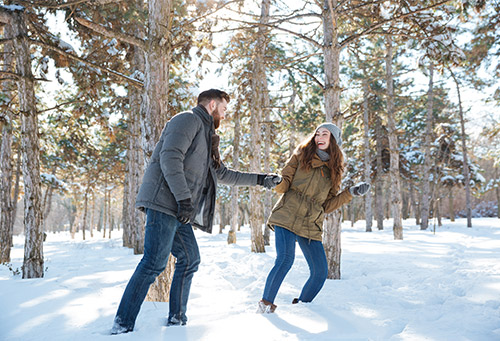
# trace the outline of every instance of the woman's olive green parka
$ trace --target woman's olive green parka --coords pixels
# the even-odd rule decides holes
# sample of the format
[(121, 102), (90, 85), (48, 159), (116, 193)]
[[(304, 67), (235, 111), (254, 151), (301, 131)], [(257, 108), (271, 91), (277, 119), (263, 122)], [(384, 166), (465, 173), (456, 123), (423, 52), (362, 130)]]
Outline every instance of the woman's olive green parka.
[(282, 182), (276, 186), (275, 190), (279, 193), (284, 193), (273, 208), (267, 224), (272, 230), (277, 225), (289, 230), (297, 235), (308, 239), (321, 241), (322, 239), (324, 214), (333, 212), (344, 204), (349, 203), (353, 198), (348, 189), (338, 193), (339, 187), (333, 187), (327, 162), (321, 161), (317, 154), (313, 157), (311, 170), (307, 171), (300, 165), (299, 156), (294, 153), (282, 171)]

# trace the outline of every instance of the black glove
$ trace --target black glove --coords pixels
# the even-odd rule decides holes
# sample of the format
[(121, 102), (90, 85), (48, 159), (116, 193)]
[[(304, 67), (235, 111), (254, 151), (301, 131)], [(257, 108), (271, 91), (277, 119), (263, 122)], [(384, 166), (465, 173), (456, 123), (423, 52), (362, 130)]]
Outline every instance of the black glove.
[(257, 180), (257, 184), (262, 186), (266, 188), (267, 189), (271, 189), (273, 188), (282, 181), (282, 177), (276, 174), (259, 174)]
[(349, 189), (350, 193), (354, 196), (362, 196), (366, 194), (370, 188), (371, 187), (369, 183), (363, 182), (360, 183), (354, 186)]
[(194, 210), (194, 206), (192, 204), (191, 199), (187, 199), (181, 200), (177, 202), (178, 207), (177, 211), (177, 215), (176, 217), (181, 224), (186, 224), (189, 222)]

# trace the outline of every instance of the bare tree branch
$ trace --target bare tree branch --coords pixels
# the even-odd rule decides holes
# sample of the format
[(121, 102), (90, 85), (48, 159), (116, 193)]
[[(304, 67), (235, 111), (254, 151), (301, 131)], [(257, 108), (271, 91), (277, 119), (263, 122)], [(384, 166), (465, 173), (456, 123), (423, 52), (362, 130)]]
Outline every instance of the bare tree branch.
[[(0, 70), (0, 75), (3, 75), (12, 76), (8, 78), (3, 79), (6, 80), (19, 80), (23, 78), (27, 78), (29, 77), (24, 77), (14, 72)], [(32, 77), (31, 80), (38, 81), (43, 81), (48, 82), (50, 81), (44, 78), (36, 78)]]
[(206, 13), (200, 16), (196, 17), (184, 22), (182, 22), (181, 26), (183, 26), (191, 24), (199, 20), (207, 17), (210, 16), (223, 9), (230, 5), (230, 4), (235, 3), (241, 2), (241, 0), (233, 0), (223, 3), (222, 5), (218, 6), (212, 11)]
[(104, 5), (124, 1), (122, 0), (79, 0), (69, 1), (61, 3), (58, 1), (32, 1), (18, 0), (17, 3), (21, 4), (27, 7), (41, 7), (49, 9), (60, 9), (75, 6), (84, 3), (100, 5)]
[(88, 61), (83, 58), (79, 57), (67, 52), (62, 49), (40, 41), (30, 39), (30, 42), (34, 44), (51, 50), (56, 52), (69, 58), (80, 62), (84, 64), (92, 67), (114, 76), (129, 83), (130, 84), (140, 89), (143, 87), (143, 83), (133, 78), (127, 76), (115, 71), (98, 65)]
[(111, 30), (101, 25), (92, 22), (86, 19), (78, 17), (74, 17), (75, 20), (82, 25), (102, 35), (107, 37), (114, 38), (121, 41), (138, 47), (144, 50), (146, 49), (146, 45), (145, 41), (141, 39), (134, 36), (123, 33), (116, 31)]
[[(376, 0), (378, 1), (370, 2), (362, 2), (359, 4), (352, 7), (349, 7), (341, 11), (338, 11), (338, 13), (343, 13), (347, 12), (351, 13), (355, 13), (355, 10), (357, 10), (363, 7), (376, 5), (377, 4), (385, 2), (385, 0)], [(340, 8), (341, 4), (342, 6), (343, 4), (344, 3), (340, 4), (335, 8)]]
[(296, 70), (312, 78), (312, 80), (316, 82), (321, 88), (322, 89), (326, 88), (325, 87), (323, 83), (319, 80), (312, 74), (307, 71), (306, 71), (302, 69), (297, 69), (296, 67)]
[(321, 47), (323, 46), (313, 39), (306, 36), (302, 34), (280, 27), (268, 24), (255, 22), (251, 22), (233, 19), (228, 18), (226, 20), (244, 24), (249, 25), (250, 25), (249, 28), (261, 26), (265, 26), (274, 29), (289, 33), (290, 34), (298, 37), (306, 41), (319, 48), (323, 48)]
[(5, 44), (12, 41), (14, 39), (0, 39), (0, 45)]
[(41, 113), (53, 110), (59, 109), (61, 107), (75, 103), (81, 103), (83, 102), (78, 100), (74, 100), (72, 101), (61, 103), (51, 108), (46, 109), (39, 111), (37, 111), (37, 113)]
[(434, 8), (440, 6), (449, 2), (451, 0), (444, 0), (428, 7), (418, 9), (389, 19), (383, 20), (377, 23), (357, 34), (352, 35), (347, 38), (339, 44), (342, 48), (354, 41), (365, 35), (369, 34), (373, 31), (379, 28), (385, 24), (399, 20), (413, 15), (420, 12)]
[(7, 71), (4, 71), (0, 70), (0, 75), (3, 75), (12, 76), (6, 79), (12, 80), (13, 79), (17, 80), (21, 79), (21, 76), (16, 73)]

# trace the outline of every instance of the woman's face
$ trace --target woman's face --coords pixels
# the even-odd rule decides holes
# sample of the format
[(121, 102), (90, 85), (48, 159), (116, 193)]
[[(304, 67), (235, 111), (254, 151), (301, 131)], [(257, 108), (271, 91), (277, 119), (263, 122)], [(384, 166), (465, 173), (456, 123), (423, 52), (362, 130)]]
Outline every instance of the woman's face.
[(329, 146), (330, 140), (330, 136), (331, 134), (329, 130), (325, 128), (320, 128), (316, 131), (314, 139), (317, 147), (321, 150), (326, 150)]

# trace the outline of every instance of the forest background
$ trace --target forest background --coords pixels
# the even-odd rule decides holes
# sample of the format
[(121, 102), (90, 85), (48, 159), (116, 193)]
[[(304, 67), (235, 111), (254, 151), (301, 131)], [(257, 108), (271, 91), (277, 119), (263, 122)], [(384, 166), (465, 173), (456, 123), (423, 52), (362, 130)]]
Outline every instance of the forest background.
[[(12, 234), (26, 234), (23, 278), (43, 277), (43, 232), (68, 231), (110, 238), (114, 229), (123, 229), (123, 244), (138, 254), (143, 253), (144, 223), (142, 214), (134, 208), (135, 196), (145, 167), (163, 126), (175, 113), (192, 108), (200, 91), (213, 87), (225, 89), (232, 97), (228, 116), (220, 129), (222, 158), (229, 167), (245, 171), (279, 172), (299, 142), (320, 123), (329, 120), (342, 127), (346, 168), (343, 187), (365, 180), (373, 185), (371, 193), (326, 217), (324, 242), (329, 262), (329, 278), (340, 278), (340, 221), (365, 219), (367, 231), (392, 227), (395, 239), (403, 239), (401, 219), (414, 218), (423, 230), (441, 223), (442, 218), (467, 217), (472, 228), (474, 216), (500, 217), (499, 196), (500, 118), (497, 112), (500, 103), (499, 70), (500, 3), (496, 1), (184, 1), (148, 1), (70, 0), (66, 1), (2, 1), (0, 8), (1, 89), (0, 218), (1, 262), (9, 264)], [(237, 230), (243, 225), (251, 226), (253, 252), (264, 252), (270, 231), (262, 226), (277, 198), (271, 190), (218, 187), (216, 223), (228, 231), (228, 243), (237, 243)], [(392, 226), (384, 226), (385, 219), (390, 217)], [(171, 267), (165, 271), (167, 283)]]

